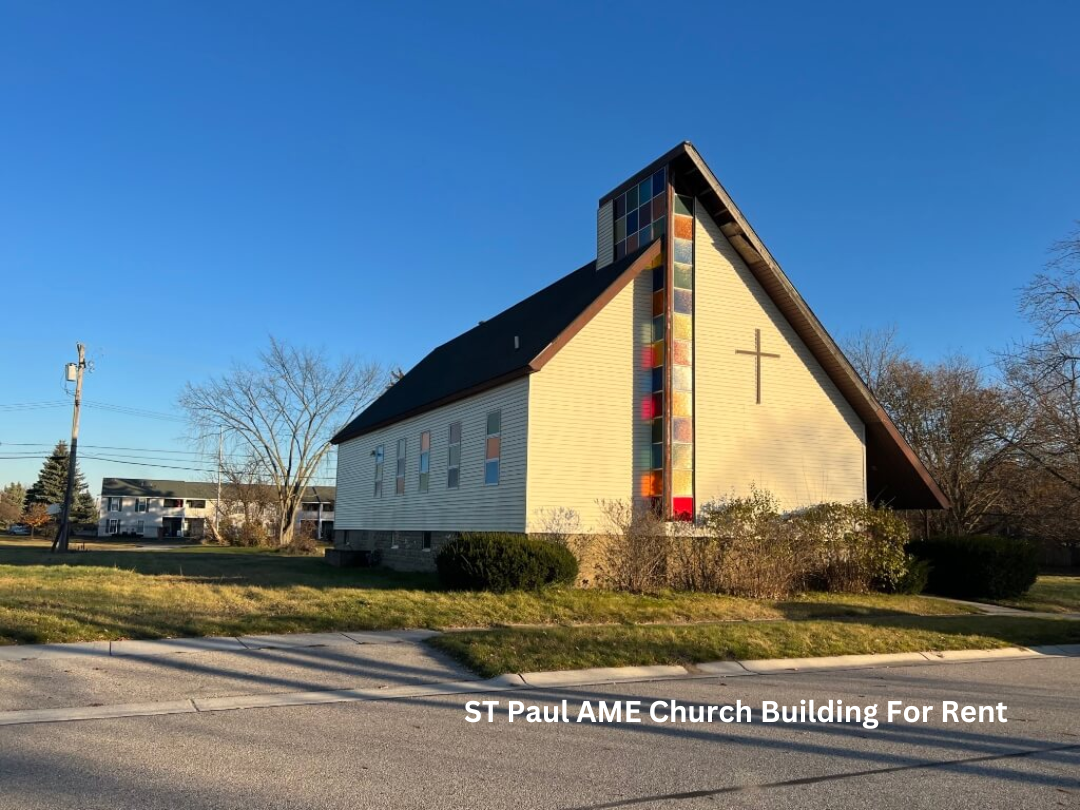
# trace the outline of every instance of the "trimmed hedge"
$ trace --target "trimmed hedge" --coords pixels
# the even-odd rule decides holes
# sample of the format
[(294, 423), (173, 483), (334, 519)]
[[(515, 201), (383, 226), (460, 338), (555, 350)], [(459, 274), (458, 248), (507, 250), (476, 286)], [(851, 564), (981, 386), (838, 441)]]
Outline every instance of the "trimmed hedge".
[(575, 582), (578, 572), (578, 563), (570, 549), (556, 543), (508, 533), (466, 533), (444, 546), (437, 555), (436, 564), (441, 582), (445, 587), (460, 590), (488, 590), (496, 592), (523, 589), (535, 590), (550, 584), (569, 584)]
[(1038, 549), (1027, 541), (1003, 537), (983, 535), (966, 536), (946, 536), (910, 543), (907, 547), (910, 553), (930, 564), (930, 572), (927, 590), (932, 593), (961, 598), (983, 598), (1000, 599), (1021, 596), (1035, 583), (1038, 572)]

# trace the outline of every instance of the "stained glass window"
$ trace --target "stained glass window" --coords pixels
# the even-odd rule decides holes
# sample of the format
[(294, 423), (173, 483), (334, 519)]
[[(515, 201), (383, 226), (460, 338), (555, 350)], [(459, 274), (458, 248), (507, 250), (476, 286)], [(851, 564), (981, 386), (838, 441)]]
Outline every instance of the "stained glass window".
[(667, 208), (667, 187), (666, 168), (662, 168), (614, 198), (613, 212), (615, 219), (614, 233), (615, 239), (615, 259), (618, 260), (657, 239), (664, 231)]
[(378, 445), (373, 452), (375, 463), (374, 486), (373, 496), (379, 499), (382, 495), (383, 471), (384, 465), (384, 445)]
[(423, 431), (420, 436), (419, 475), (419, 492), (427, 492), (429, 487), (430, 463), (430, 444), (431, 436), (430, 431)]
[(692, 520), (694, 516), (694, 502), (693, 483), (694, 478), (693, 393), (694, 388), (693, 343), (694, 199), (676, 194), (673, 200), (672, 249), (673, 268), (672, 317), (673, 340), (670, 352), (672, 395), (671, 466), (671, 517), (680, 520)]
[(485, 485), (498, 485), (500, 477), (501, 435), (501, 411), (494, 411), (487, 414), (487, 431), (485, 449)]
[(448, 464), (447, 487), (451, 489), (459, 488), (460, 480), (461, 440), (461, 423), (457, 422), (450, 425), (448, 431)]
[(395, 480), (395, 494), (400, 495), (405, 494), (405, 479), (407, 444), (407, 439), (402, 438), (397, 441), (397, 450)]

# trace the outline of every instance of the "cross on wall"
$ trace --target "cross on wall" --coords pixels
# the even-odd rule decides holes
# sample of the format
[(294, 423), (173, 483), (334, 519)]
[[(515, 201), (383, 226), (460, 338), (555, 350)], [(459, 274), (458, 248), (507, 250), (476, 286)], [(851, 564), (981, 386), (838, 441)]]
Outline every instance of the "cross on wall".
[(750, 355), (755, 357), (756, 382), (756, 404), (761, 404), (761, 372), (762, 370), (761, 361), (763, 357), (777, 359), (781, 356), (779, 354), (762, 352), (761, 347), (761, 329), (755, 329), (755, 348), (753, 351), (749, 350), (735, 350), (736, 354)]

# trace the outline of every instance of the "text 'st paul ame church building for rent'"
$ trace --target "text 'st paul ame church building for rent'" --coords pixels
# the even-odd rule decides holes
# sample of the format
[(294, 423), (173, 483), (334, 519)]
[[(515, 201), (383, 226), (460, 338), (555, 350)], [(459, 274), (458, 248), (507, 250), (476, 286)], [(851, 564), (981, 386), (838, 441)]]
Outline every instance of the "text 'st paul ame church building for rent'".
[(338, 458), (335, 542), (340, 547), (375, 550), (387, 566), (429, 568), (439, 544), (460, 531), (538, 532), (551, 509), (573, 509), (585, 532), (602, 528), (601, 500), (649, 502), (671, 519), (687, 519), (711, 499), (767, 488), (787, 510), (825, 501), (877, 500), (901, 508), (940, 508), (944, 499), (939, 489), (692, 145), (684, 142), (600, 199), (597, 217), (597, 257), (552, 285), (435, 349), (336, 436)]

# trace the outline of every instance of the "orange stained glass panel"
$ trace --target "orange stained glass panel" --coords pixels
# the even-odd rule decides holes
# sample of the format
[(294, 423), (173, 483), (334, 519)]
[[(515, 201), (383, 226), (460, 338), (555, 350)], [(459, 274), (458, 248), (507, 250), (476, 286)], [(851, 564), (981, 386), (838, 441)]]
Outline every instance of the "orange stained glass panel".
[(677, 365), (692, 365), (692, 345), (689, 341), (681, 340), (674, 340), (672, 348), (672, 362)]
[(665, 308), (665, 301), (664, 290), (653, 292), (653, 302), (652, 313), (654, 317), (660, 315), (664, 314)]
[(692, 497), (693, 493), (693, 474), (691, 471), (675, 470), (672, 476), (672, 495), (682, 497)]
[(693, 239), (693, 221), (692, 217), (676, 214), (673, 219), (674, 233), (674, 238), (689, 239)]
[(688, 391), (672, 391), (672, 415), (676, 417), (683, 417), (690, 418), (693, 414), (693, 402), (692, 393)]
[(486, 459), (489, 460), (495, 459), (500, 457), (500, 451), (501, 441), (500, 437), (492, 437), (487, 438), (486, 451)]
[(662, 473), (657, 471), (646, 473), (641, 476), (641, 496), (646, 497), (657, 496), (662, 495)]
[[(673, 317), (672, 329), (674, 338), (682, 340), (691, 340), (693, 336), (692, 319), (690, 315), (675, 313)], [(654, 312), (655, 310), (655, 295), (654, 297)]]
[(664, 365), (664, 341), (656, 341), (652, 346), (653, 360), (653, 367), (658, 367)]

